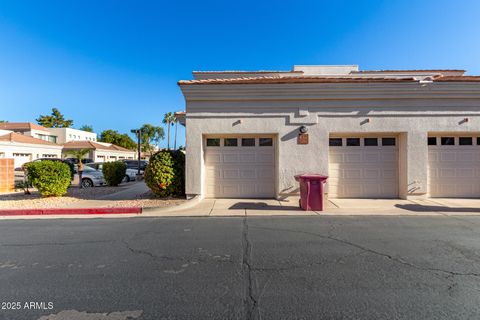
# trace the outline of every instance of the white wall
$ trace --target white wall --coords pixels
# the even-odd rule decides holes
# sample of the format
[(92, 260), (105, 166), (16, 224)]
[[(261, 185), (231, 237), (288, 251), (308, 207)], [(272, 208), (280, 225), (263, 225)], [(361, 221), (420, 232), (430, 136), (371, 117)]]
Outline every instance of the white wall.
[(75, 129), (71, 128), (47, 128), (48, 131), (57, 136), (57, 144), (63, 144), (70, 141), (83, 141), (87, 140), (97, 142), (97, 134), (85, 131)]
[[(39, 158), (50, 157), (57, 158), (61, 158), (61, 154), (62, 146), (37, 145), (31, 144), (11, 143), (2, 141), (0, 141), (0, 157), (5, 158), (15, 158), (15, 167), (21, 167), (25, 163)], [(19, 156), (24, 155), (26, 156)]]
[[(421, 197), (426, 195), (428, 154), (427, 149), (427, 136), (429, 132), (459, 132), (480, 133), (480, 83), (433, 83), (426, 86), (418, 83), (368, 84), (340, 85), (324, 84), (290, 85), (181, 85), (186, 98), (186, 132), (187, 146), (186, 193), (190, 195), (203, 194), (202, 183), (204, 177), (202, 136), (209, 134), (242, 134), (261, 133), (278, 135), (278, 185), (279, 195), (297, 191), (297, 183), (294, 179), (295, 174), (310, 172), (328, 174), (328, 140), (331, 133), (393, 133), (399, 137), (400, 155), (400, 197)], [(309, 128), (310, 141), (309, 145), (298, 145), (296, 141), (298, 129), (303, 124)], [(469, 122), (461, 123), (465, 117), (469, 118)], [(240, 119), (242, 124), (235, 124)]]

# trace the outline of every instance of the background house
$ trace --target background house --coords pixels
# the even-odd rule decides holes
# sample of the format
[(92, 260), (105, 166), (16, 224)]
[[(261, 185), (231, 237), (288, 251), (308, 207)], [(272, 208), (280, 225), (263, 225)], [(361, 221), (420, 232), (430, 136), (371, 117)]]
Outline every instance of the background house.
[(136, 159), (136, 151), (129, 150), (113, 144), (98, 142), (96, 133), (89, 132), (71, 128), (46, 128), (36, 124), (25, 122), (18, 122), (14, 123), (0, 123), (0, 158), (14, 158), (15, 167), (21, 167), (24, 163), (41, 158), (66, 158), (72, 156), (68, 152), (72, 150), (85, 149), (90, 149), (90, 153), (87, 157), (95, 161), (106, 162), (127, 159)]
[(71, 128), (45, 128), (49, 133), (57, 137), (57, 143), (62, 144), (71, 141), (93, 141), (93, 142), (97, 141), (97, 134), (92, 132), (85, 131)]
[(12, 123), (6, 122), (8, 123), (0, 123), (0, 130), (6, 130), (18, 133), (36, 138), (54, 143), (59, 143), (57, 135), (50, 130), (51, 128), (48, 129), (42, 126), (33, 123), (27, 122), (16, 122)]
[(16, 168), (20, 167), (25, 163), (40, 158), (60, 158), (62, 153), (62, 146), (51, 142), (25, 135), (13, 132), (5, 133), (5, 131), (0, 131), (0, 158), (14, 158), (14, 165)]
[(71, 151), (83, 149), (89, 149), (90, 151), (88, 155), (84, 158), (89, 158), (96, 162), (108, 162), (127, 159), (131, 160), (136, 159), (136, 152), (113, 144), (96, 142), (90, 141), (69, 141), (71, 142), (64, 143), (62, 152), (63, 158), (72, 157)]

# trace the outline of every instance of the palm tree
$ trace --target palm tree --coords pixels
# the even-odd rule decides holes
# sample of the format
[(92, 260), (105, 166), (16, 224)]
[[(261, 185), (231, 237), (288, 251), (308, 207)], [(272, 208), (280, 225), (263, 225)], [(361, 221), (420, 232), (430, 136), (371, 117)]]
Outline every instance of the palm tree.
[(167, 142), (168, 140), (167, 145), (168, 150), (170, 150), (170, 125), (173, 125), (175, 118), (174, 114), (171, 112), (169, 112), (164, 115), (164, 118), (162, 122), (167, 125)]
[(174, 114), (175, 133), (174, 142), (174, 150), (176, 150), (177, 135), (178, 125), (178, 120)]
[(79, 187), (82, 188), (83, 188), (82, 182), (83, 168), (84, 166), (82, 160), (86, 154), (87, 155), (90, 151), (90, 149), (77, 149), (79, 150), (74, 150), (69, 152), (72, 156), (78, 160), (78, 167), (77, 169), (79, 177)]

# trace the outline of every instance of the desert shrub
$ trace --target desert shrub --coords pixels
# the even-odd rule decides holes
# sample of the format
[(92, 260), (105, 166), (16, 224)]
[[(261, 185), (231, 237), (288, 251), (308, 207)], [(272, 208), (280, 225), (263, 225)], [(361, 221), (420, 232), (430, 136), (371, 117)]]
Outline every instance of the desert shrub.
[(125, 176), (126, 172), (127, 166), (124, 162), (118, 161), (114, 162), (107, 162), (103, 164), (102, 169), (103, 174), (106, 184), (110, 186), (117, 186), (121, 183)]
[(36, 162), (28, 163), (26, 166), (28, 181), (38, 190), (43, 197), (62, 196), (66, 193), (71, 181), (71, 172), (69, 166), (65, 163), (54, 161), (45, 160)]
[(150, 159), (147, 167), (145, 171), (145, 181), (147, 185), (155, 195), (162, 197), (173, 196), (179, 196), (184, 195), (185, 185), (185, 156), (183, 152), (179, 151), (160, 151), (154, 154)]

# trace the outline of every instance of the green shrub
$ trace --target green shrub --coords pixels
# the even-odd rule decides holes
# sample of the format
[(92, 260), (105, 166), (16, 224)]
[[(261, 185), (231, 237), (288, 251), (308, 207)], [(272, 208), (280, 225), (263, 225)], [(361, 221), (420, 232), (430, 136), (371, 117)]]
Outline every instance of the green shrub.
[(43, 197), (62, 196), (66, 194), (67, 190), (71, 183), (71, 172), (69, 166), (65, 163), (54, 161), (45, 160), (43, 161), (33, 162), (26, 165), (28, 180), (40, 193)]
[(102, 169), (103, 174), (106, 184), (110, 186), (118, 186), (123, 180), (126, 174), (127, 165), (124, 162), (118, 161), (114, 162), (107, 162), (103, 164)]
[(160, 151), (156, 153), (150, 158), (149, 163), (145, 171), (145, 181), (147, 185), (155, 195), (162, 197), (173, 196), (179, 196), (184, 195), (185, 185), (185, 156), (183, 152), (179, 151)]

